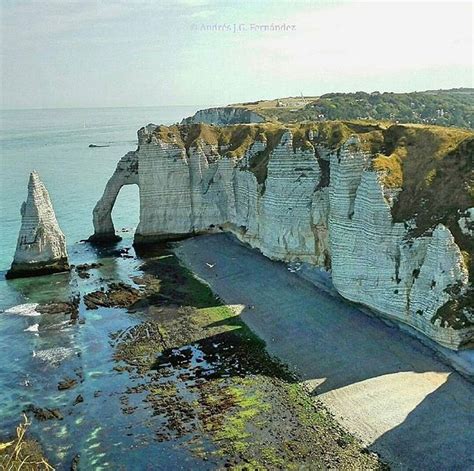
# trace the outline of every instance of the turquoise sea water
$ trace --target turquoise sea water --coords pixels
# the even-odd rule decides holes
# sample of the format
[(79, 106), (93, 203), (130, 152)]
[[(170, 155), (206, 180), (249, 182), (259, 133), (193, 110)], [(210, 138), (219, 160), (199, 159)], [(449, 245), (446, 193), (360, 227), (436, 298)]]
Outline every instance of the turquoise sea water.
[[(120, 157), (127, 152), (136, 148), (136, 132), (142, 126), (151, 122), (162, 124), (171, 124), (196, 112), (196, 107), (176, 107), (111, 108), (93, 109), (59, 109), (0, 111), (0, 156), (0, 271), (8, 269), (13, 256), (20, 223), (20, 205), (26, 198), (29, 172), (36, 168), (47, 187), (54, 205), (57, 217), (70, 245), (87, 237), (92, 233), (92, 209), (99, 198)], [(137, 225), (138, 217), (138, 188), (125, 186), (119, 196), (115, 213), (116, 227)], [(89, 144), (111, 145), (103, 148), (88, 148)]]
[[(58, 220), (70, 247), (80, 240), (89, 237), (93, 232), (92, 211), (119, 159), (127, 152), (136, 148), (136, 132), (142, 126), (151, 122), (166, 124), (171, 124), (196, 112), (196, 107), (181, 106), (176, 107), (22, 110), (0, 111), (0, 310), (15, 301), (16, 296), (2, 280), (12, 261), (21, 220), (19, 207), (26, 198), (29, 173), (34, 169), (38, 171), (50, 194)], [(133, 229), (137, 225), (139, 215), (138, 188), (134, 185), (124, 187), (120, 193), (113, 214), (116, 227)], [(111, 147), (89, 148), (89, 144), (106, 145)]]
[[(86, 323), (70, 325), (64, 315), (28, 316), (24, 304), (68, 299), (72, 294), (89, 292), (110, 281), (121, 280), (131, 283), (130, 276), (139, 271), (140, 259), (121, 257), (107, 249), (98, 249), (79, 241), (92, 234), (92, 210), (121, 156), (136, 147), (136, 130), (149, 122), (170, 124), (197, 111), (192, 107), (160, 107), (152, 108), (1, 111), (0, 226), (0, 440), (11, 434), (21, 418), (22, 410), (29, 404), (50, 408), (59, 407), (65, 418), (60, 421), (33, 421), (32, 432), (41, 442), (51, 462), (59, 469), (69, 469), (73, 457), (80, 452), (81, 469), (193, 469), (192, 458), (185, 450), (176, 448), (176, 442), (148, 445), (153, 439), (147, 428), (147, 421), (153, 420), (145, 409), (131, 416), (121, 413), (120, 396), (129, 384), (126, 376), (114, 372), (109, 334), (139, 321), (138, 315), (128, 313), (123, 309), (100, 309), (88, 312), (81, 301), (80, 314)], [(37, 169), (48, 189), (60, 224), (67, 238), (70, 262), (74, 264), (101, 261), (102, 267), (91, 271), (91, 278), (83, 280), (74, 273), (5, 281), (4, 275), (11, 262), (20, 225), (20, 206), (26, 197), (29, 171)], [(118, 248), (131, 248), (133, 229), (138, 223), (138, 187), (123, 188), (113, 213), (116, 228), (128, 230)], [(57, 383), (66, 376), (82, 379), (77, 387), (69, 391), (58, 391)], [(74, 399), (80, 393), (85, 399), (83, 404), (73, 405)], [(88, 148), (91, 143), (111, 146), (100, 148)], [(19, 313), (9, 313), (8, 309), (20, 305)]]

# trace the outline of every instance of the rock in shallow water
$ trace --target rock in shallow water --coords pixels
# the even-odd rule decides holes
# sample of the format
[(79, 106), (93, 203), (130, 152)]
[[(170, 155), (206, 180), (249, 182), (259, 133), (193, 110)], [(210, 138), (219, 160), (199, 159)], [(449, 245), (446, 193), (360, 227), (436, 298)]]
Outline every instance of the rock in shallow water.
[(58, 408), (54, 408), (56, 409), (43, 408), (35, 406), (31, 403), (24, 411), (28, 413), (32, 413), (37, 420), (42, 421), (51, 420), (55, 419), (56, 420), (63, 420), (63, 416)]
[(72, 378), (66, 378), (64, 379), (58, 383), (58, 390), (65, 390), (70, 389), (76, 386), (78, 381)]
[(65, 237), (58, 224), (48, 192), (37, 172), (33, 171), (30, 175), (27, 200), (22, 205), (21, 209), (22, 221), (13, 263), (6, 275), (7, 278), (14, 278), (41, 275), (69, 270), (68, 259)]
[(84, 302), (88, 310), (89, 309), (96, 309), (99, 307), (120, 307), (129, 308), (142, 298), (142, 293), (138, 290), (124, 283), (111, 283), (106, 292), (96, 291), (89, 293), (84, 296)]
[(84, 402), (84, 399), (82, 395), (80, 393), (75, 399), (73, 403), (73, 405), (76, 405), (80, 403)]

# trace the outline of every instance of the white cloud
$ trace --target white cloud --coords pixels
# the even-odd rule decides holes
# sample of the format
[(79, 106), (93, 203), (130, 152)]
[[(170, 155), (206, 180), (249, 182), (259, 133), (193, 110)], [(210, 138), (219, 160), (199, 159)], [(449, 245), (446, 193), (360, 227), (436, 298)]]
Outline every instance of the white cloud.
[[(79, 1), (54, 1), (2, 3), (2, 79), (6, 102), (11, 104), (31, 102), (31, 106), (77, 106), (84, 102), (112, 105), (195, 103), (224, 103), (292, 93), (321, 93), (338, 89), (365, 89), (436, 88), (448, 86), (469, 86), (472, 79), (472, 4), (464, 2), (359, 2), (262, 0), (258, 2), (249, 0)], [(236, 23), (284, 23), (296, 25), (296, 31), (230, 33), (192, 31), (191, 24)]]

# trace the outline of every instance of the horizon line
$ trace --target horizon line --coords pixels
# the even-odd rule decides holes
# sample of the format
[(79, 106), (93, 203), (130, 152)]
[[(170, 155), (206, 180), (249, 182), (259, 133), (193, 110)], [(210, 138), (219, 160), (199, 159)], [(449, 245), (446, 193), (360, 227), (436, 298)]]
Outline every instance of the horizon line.
[[(164, 108), (181, 107), (199, 107), (209, 108), (231, 106), (235, 104), (250, 103), (262, 101), (271, 101), (288, 98), (298, 98), (302, 95), (289, 95), (272, 98), (268, 98), (248, 99), (225, 104), (178, 104), (156, 105), (129, 105), (85, 106), (63, 106), (41, 107), (24, 107), (4, 108), (0, 107), (0, 111), (22, 111), (45, 110), (61, 110), (84, 109), (92, 109), (143, 108), (153, 108), (160, 107)], [(314, 98), (319, 98), (324, 95), (329, 94), (348, 94), (361, 92), (371, 94), (377, 92), (382, 93), (404, 94), (443, 91), (466, 90), (474, 91), (473, 83), (468, 86), (463, 86), (447, 88), (429, 88), (421, 90), (399, 91), (382, 90), (363, 91), (365, 90), (341, 91), (330, 91), (319, 94), (302, 94), (303, 97)]]
[[(136, 108), (155, 108), (159, 107), (163, 108), (184, 107), (197, 107), (206, 106), (208, 105), (184, 104), (180, 104), (176, 105), (132, 105), (126, 106), (122, 105), (112, 106), (69, 106), (47, 107), (29, 107), (7, 108), (0, 108), (0, 112), (7, 111), (35, 111), (58, 110), (66, 110), (89, 109), (99, 109)], [(227, 106), (225, 105), (210, 105), (213, 106)]]

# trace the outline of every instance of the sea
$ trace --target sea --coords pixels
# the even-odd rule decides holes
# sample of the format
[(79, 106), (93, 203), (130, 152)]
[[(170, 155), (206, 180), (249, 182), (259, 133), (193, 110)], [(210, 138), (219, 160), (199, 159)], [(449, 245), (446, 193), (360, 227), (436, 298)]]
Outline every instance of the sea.
[[(31, 434), (39, 440), (50, 462), (58, 469), (69, 469), (75, 456), (80, 453), (81, 469), (193, 469), (193, 458), (173, 443), (147, 447), (147, 441), (152, 441), (145, 425), (146, 417), (134, 414), (133, 418), (122, 413), (118, 396), (127, 386), (126, 375), (114, 374), (109, 334), (140, 321), (123, 310), (102, 308), (88, 312), (84, 325), (70, 325), (64, 316), (37, 315), (35, 304), (55, 300), (65, 300), (75, 293), (94, 290), (96, 278), (82, 280), (62, 274), (5, 281), (5, 274), (12, 261), (21, 220), (19, 207), (26, 198), (29, 173), (36, 169), (48, 189), (58, 221), (67, 239), (70, 264), (101, 262), (98, 274), (101, 279), (130, 281), (130, 276), (139, 271), (136, 257), (119, 257), (117, 253), (133, 254), (132, 240), (139, 216), (138, 186), (134, 185), (122, 188), (113, 212), (114, 224), (124, 239), (112, 250), (94, 247), (84, 241), (93, 233), (92, 212), (119, 160), (123, 155), (137, 146), (137, 130), (148, 123), (172, 124), (197, 111), (198, 107), (188, 106), (165, 107), (21, 110), (1, 110), (0, 161), (0, 443), (13, 434), (17, 425), (23, 420), (22, 413), (30, 404), (43, 407), (60, 408), (64, 416), (62, 420), (41, 421), (32, 419)], [(77, 390), (85, 399), (84, 403), (73, 405), (71, 394), (65, 394), (56, 387), (63, 377), (73, 377), (81, 381)], [(137, 437), (142, 434), (141, 446), (136, 446)], [(81, 302), (81, 317), (86, 310)]]
[[(76, 109), (0, 110), (0, 310), (21, 299), (11, 283), (4, 283), (4, 275), (11, 265), (21, 222), (20, 209), (22, 202), (26, 200), (29, 174), (33, 170), (37, 171), (48, 190), (61, 228), (70, 248), (93, 233), (92, 212), (119, 160), (126, 153), (137, 148), (137, 130), (148, 123), (172, 124), (195, 113), (197, 107), (188, 106)], [(133, 185), (122, 188), (113, 211), (115, 226), (119, 229), (126, 228), (132, 236), (139, 219), (138, 186)], [(106, 146), (90, 148), (90, 144)]]
[[(2, 273), (9, 268), (13, 257), (20, 223), (20, 205), (26, 198), (29, 173), (33, 170), (38, 171), (50, 194), (58, 220), (69, 244), (73, 244), (89, 236), (92, 232), (92, 211), (119, 159), (127, 152), (136, 148), (137, 140), (137, 130), (148, 123), (163, 124), (172, 124), (194, 113), (198, 107), (184, 106), (164, 107), (22, 110), (0, 110), (0, 236), (0, 269)], [(134, 227), (138, 221), (138, 189), (135, 185), (122, 188), (114, 214), (117, 227)], [(88, 148), (90, 144), (109, 146), (98, 148)]]

